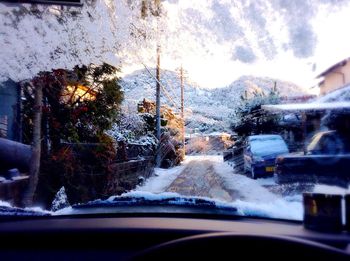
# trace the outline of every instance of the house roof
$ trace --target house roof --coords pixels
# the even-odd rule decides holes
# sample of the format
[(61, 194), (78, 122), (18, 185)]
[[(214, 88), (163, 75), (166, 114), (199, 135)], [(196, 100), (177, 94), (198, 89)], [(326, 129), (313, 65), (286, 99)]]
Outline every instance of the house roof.
[(345, 59), (340, 61), (337, 63), (333, 65), (321, 73), (317, 76), (315, 77), (318, 78), (325, 76), (327, 74), (340, 66), (344, 66), (350, 59), (350, 57), (349, 57)]

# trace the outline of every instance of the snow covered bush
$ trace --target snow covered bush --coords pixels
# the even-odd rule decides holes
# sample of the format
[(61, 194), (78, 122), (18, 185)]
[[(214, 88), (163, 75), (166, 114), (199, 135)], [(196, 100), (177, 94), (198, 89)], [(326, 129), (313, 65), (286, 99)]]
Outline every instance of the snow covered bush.
[(113, 138), (115, 141), (120, 142), (122, 141), (131, 144), (136, 144), (148, 146), (156, 146), (157, 140), (153, 133), (153, 129), (149, 127), (148, 119), (148, 115), (144, 113), (137, 113), (133, 111), (123, 109), (125, 110), (120, 114), (120, 119), (113, 125), (111, 129), (106, 132), (109, 136)]
[(145, 122), (140, 114), (136, 113), (129, 112), (127, 113), (123, 112), (120, 117), (120, 118), (112, 127), (107, 133), (117, 141), (134, 141), (138, 139), (138, 138), (147, 134), (146, 126)]

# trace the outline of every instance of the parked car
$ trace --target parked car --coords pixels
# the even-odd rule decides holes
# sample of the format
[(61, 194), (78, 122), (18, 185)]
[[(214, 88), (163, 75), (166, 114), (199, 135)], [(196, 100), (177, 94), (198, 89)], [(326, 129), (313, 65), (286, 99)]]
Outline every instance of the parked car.
[(341, 185), (350, 181), (350, 174), (349, 170), (350, 162), (350, 139), (344, 135), (339, 134), (336, 130), (319, 132), (312, 137), (309, 144), (306, 148), (304, 152), (294, 153), (277, 157), (276, 162), (276, 167), (274, 176), (277, 183), (300, 182), (315, 182)]
[(248, 137), (246, 141), (246, 146), (243, 152), (244, 158), (244, 171), (250, 173), (251, 178), (255, 179), (259, 177), (265, 177), (273, 174), (275, 169), (275, 163), (276, 157), (280, 155), (289, 153), (289, 151), (286, 143), (280, 135), (254, 135)]

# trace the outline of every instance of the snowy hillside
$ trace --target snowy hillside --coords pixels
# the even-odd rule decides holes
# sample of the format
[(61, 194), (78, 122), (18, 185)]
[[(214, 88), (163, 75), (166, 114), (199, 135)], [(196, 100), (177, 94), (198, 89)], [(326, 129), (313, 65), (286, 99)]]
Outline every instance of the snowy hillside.
[[(255, 91), (268, 93), (273, 87), (276, 81), (276, 88), (282, 96), (291, 96), (304, 94), (304, 90), (294, 84), (266, 78), (262, 78), (250, 76), (243, 76), (228, 86), (223, 88), (207, 89), (198, 87), (195, 83), (185, 81), (185, 94), (186, 122), (187, 130), (192, 131), (196, 128), (202, 132), (225, 131), (229, 131), (229, 116), (240, 101), (240, 97), (246, 93), (249, 95)], [(155, 100), (155, 70), (151, 69), (149, 73), (146, 69), (137, 71), (123, 78), (121, 83), (125, 93), (125, 105), (136, 107), (137, 102), (144, 98), (152, 100)], [(178, 73), (170, 71), (161, 71), (162, 92), (162, 103), (172, 107), (174, 111), (179, 112), (180, 104), (180, 79)]]

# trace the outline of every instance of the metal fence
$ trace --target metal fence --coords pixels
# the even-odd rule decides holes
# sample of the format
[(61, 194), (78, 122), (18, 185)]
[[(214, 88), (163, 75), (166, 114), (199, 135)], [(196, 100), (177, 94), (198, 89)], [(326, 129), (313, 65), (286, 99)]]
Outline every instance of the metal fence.
[(243, 152), (244, 146), (240, 146), (236, 147), (236, 146), (228, 150), (223, 153), (224, 161), (227, 161), (228, 164), (233, 167), (235, 171), (237, 171), (242, 172), (244, 169), (244, 163)]

